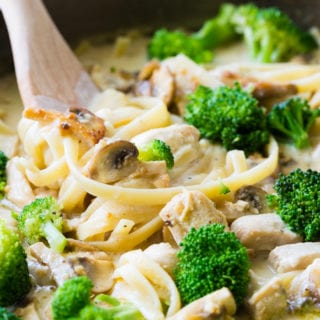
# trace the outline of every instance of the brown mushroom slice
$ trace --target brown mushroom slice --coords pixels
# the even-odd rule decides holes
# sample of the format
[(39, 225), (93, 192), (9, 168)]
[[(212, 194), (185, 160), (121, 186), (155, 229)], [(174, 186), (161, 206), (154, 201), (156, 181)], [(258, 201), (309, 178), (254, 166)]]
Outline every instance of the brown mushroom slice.
[(93, 179), (103, 183), (113, 183), (122, 179), (133, 173), (138, 168), (139, 160), (137, 159), (138, 155), (138, 150), (134, 144), (128, 141), (124, 140), (117, 140), (107, 143), (101, 143), (96, 149), (92, 158), (88, 163), (87, 168), (86, 166), (88, 176)]
[(266, 213), (271, 211), (268, 207), (266, 199), (267, 193), (267, 192), (260, 188), (256, 186), (251, 185), (247, 185), (239, 189), (235, 194), (235, 199), (238, 200), (246, 201), (252, 208), (252, 212), (257, 211), (257, 213)]
[(91, 280), (93, 284), (92, 292), (97, 293), (107, 292), (111, 288), (113, 284), (113, 280), (112, 275), (114, 270), (114, 266), (112, 261), (110, 257), (104, 252), (97, 251), (93, 252), (83, 252), (82, 251), (69, 253), (66, 257), (66, 261), (71, 264), (78, 274), (86, 274)]

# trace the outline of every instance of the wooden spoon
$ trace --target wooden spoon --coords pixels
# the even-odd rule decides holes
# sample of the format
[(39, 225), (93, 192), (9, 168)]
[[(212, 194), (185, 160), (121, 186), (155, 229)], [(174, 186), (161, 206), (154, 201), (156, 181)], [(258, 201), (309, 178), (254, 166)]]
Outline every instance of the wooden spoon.
[(87, 107), (89, 102), (98, 91), (94, 84), (64, 40), (51, 19), (41, 0), (0, 0), (0, 6), (8, 29), (14, 60), (16, 75), (20, 93), (25, 107), (43, 108), (64, 111), (70, 106), (74, 106)]

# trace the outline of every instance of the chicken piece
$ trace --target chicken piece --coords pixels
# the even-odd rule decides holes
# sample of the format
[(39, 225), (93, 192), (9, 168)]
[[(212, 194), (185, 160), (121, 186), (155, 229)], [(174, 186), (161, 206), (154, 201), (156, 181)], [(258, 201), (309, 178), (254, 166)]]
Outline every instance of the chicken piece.
[(279, 216), (279, 215), (271, 213), (264, 213), (266, 214), (250, 215), (244, 216), (239, 218), (232, 223), (231, 229), (247, 248), (259, 251), (266, 250), (271, 250), (279, 245), (298, 242), (302, 240), (300, 236), (288, 229), (285, 224)]
[(174, 93), (175, 85), (174, 79), (170, 71), (167, 67), (162, 67), (159, 69), (154, 71), (150, 80), (152, 97), (153, 96), (160, 98), (165, 104), (169, 105), (173, 98)]
[(215, 88), (223, 84), (214, 74), (213, 74), (184, 55), (180, 54), (175, 57), (169, 58), (165, 60), (161, 63), (161, 67), (167, 68), (172, 75), (175, 83), (174, 94), (173, 101), (177, 109), (177, 113), (180, 115), (183, 115), (185, 111), (185, 107), (187, 100), (187, 96), (193, 92), (200, 85), (209, 86), (207, 87)]
[(236, 305), (233, 297), (230, 291), (226, 288), (222, 288), (194, 301), (187, 305), (179, 311), (174, 315), (166, 319), (169, 320), (211, 320), (215, 319), (224, 320), (231, 320), (235, 318), (231, 317), (235, 314), (236, 310)]
[(21, 208), (26, 205), (30, 203), (34, 200), (35, 196), (32, 190), (31, 186), (23, 172), (19, 167), (19, 158), (14, 158), (9, 160), (7, 166), (7, 184), (6, 188), (7, 198), (17, 206)]
[(66, 260), (61, 254), (53, 252), (52, 250), (45, 246), (41, 241), (32, 245), (28, 249), (28, 254), (32, 256), (42, 264), (48, 266), (50, 272), (52, 277), (58, 286), (62, 285), (65, 281), (69, 279), (78, 275), (70, 264)]
[(295, 310), (299, 309), (306, 303), (311, 303), (310, 308), (312, 304), (318, 305), (320, 301), (320, 259), (315, 259), (306, 269), (295, 277), (291, 282), (291, 284), (287, 291), (288, 291), (288, 302), (291, 310)]
[(176, 265), (177, 261), (177, 257), (176, 255), (178, 250), (174, 248), (168, 243), (166, 243), (162, 242), (162, 243), (153, 244), (144, 250), (145, 254), (156, 262), (171, 275), (173, 275), (173, 270)]
[(165, 66), (160, 66), (159, 62), (152, 60), (143, 68), (138, 77), (140, 81), (135, 85), (134, 89), (134, 93), (137, 95), (159, 97), (165, 104), (169, 105), (172, 101), (174, 94), (175, 84), (173, 76), (169, 69)]
[(96, 293), (100, 293), (108, 291), (112, 287), (113, 283), (112, 275), (114, 270), (114, 266), (110, 258), (106, 253), (97, 251), (95, 252), (83, 252), (79, 251), (79, 252), (70, 253), (66, 255), (66, 261), (71, 264), (73, 268), (79, 275), (84, 274), (88, 276), (91, 280), (93, 284), (92, 292)]
[(185, 124), (174, 124), (167, 127), (161, 128), (152, 129), (142, 133), (138, 135), (130, 140), (139, 148), (155, 139), (159, 139), (169, 145), (174, 156), (175, 166), (171, 172), (175, 171), (175, 168), (184, 166), (185, 168), (181, 170), (186, 170), (190, 165), (190, 163), (200, 158), (202, 153), (201, 148), (199, 141), (200, 135), (199, 131), (193, 126)]
[(52, 318), (51, 304), (53, 296), (55, 290), (54, 286), (40, 286), (42, 287), (37, 287), (29, 293), (28, 297), (32, 302), (27, 305), (27, 306), (16, 309), (16, 314), (22, 318), (20, 319), (29, 320), (51, 320)]
[(250, 310), (251, 318), (257, 320), (276, 320), (281, 319), (281, 316), (285, 314), (287, 310), (287, 296), (286, 289), (287, 283), (291, 280), (294, 275), (288, 274), (282, 277), (274, 277), (266, 284), (253, 294), (248, 301), (248, 305)]
[(192, 227), (196, 228), (211, 223), (219, 223), (228, 226), (226, 218), (220, 211), (216, 209), (215, 204), (205, 195), (199, 191), (196, 190), (192, 191), (186, 191), (175, 196), (170, 200), (160, 212), (159, 215), (163, 219), (164, 223), (170, 230), (177, 244), (181, 242), (185, 235), (190, 231)]
[(15, 310), (15, 314), (21, 318), (21, 319), (28, 320), (41, 320), (33, 302), (24, 307), (18, 308)]
[(222, 206), (218, 208), (224, 213), (228, 221), (228, 222), (232, 222), (237, 219), (243, 216), (253, 214), (258, 214), (257, 209), (253, 208), (252, 207), (249, 202), (241, 200), (235, 201), (237, 202), (224, 201), (222, 205)]
[(33, 257), (29, 255), (27, 258), (27, 260), (29, 272), (32, 278), (34, 283), (40, 286), (50, 286), (55, 285), (55, 282), (50, 271), (50, 268), (46, 265), (43, 264), (34, 257)]
[(174, 124), (167, 127), (161, 128), (157, 128), (146, 131), (132, 138), (131, 140), (138, 148), (156, 139), (161, 140), (170, 146), (171, 150), (175, 157), (182, 147), (186, 145), (191, 145), (196, 148), (198, 148), (199, 141), (200, 135), (199, 131), (193, 126), (185, 124)]
[(83, 143), (89, 146), (92, 146), (97, 143), (100, 139), (104, 137), (105, 133), (105, 128), (103, 119), (99, 118), (93, 113), (86, 109), (77, 107), (71, 107), (67, 113), (62, 113), (45, 109), (37, 109), (31, 108), (25, 109), (24, 113), (24, 117), (30, 119), (37, 121), (44, 125), (47, 125), (52, 123), (56, 123), (59, 128), (62, 135), (71, 135), (76, 137)]
[(296, 270), (303, 270), (316, 259), (320, 257), (320, 242), (306, 242), (302, 243), (289, 244), (280, 246), (273, 249), (270, 253), (268, 259), (271, 264), (277, 272), (281, 273)]

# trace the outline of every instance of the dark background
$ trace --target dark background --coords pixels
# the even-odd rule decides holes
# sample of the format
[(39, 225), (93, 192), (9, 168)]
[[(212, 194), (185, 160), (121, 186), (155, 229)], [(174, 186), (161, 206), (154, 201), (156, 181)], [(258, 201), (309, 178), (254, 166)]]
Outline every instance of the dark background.
[[(111, 0), (46, 0), (45, 3), (53, 19), (65, 38), (70, 44), (74, 44), (82, 37), (100, 33), (104, 33), (108, 32), (110, 36), (115, 36), (120, 32), (129, 28), (135, 27), (150, 31), (160, 27), (164, 27), (172, 28), (180, 26), (186, 26), (192, 28), (199, 27), (205, 19), (215, 15), (220, 5), (224, 1), (209, 0)], [(267, 1), (261, 0), (259, 1), (251, 1), (260, 6), (276, 6), (285, 11), (302, 27), (307, 27), (320, 24), (318, 16), (320, 12), (320, 0), (297, 0)], [(8, 37), (4, 23), (0, 14), (0, 74), (13, 68), (10, 53), (10, 49)], [(227, 1), (237, 4), (250, 1)]]

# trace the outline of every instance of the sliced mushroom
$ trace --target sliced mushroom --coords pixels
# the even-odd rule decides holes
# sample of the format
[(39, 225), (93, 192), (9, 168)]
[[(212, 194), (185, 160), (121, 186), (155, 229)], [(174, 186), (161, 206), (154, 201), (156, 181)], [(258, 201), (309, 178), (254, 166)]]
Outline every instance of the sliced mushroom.
[(256, 210), (260, 213), (265, 213), (270, 212), (270, 211), (267, 204), (266, 199), (267, 192), (260, 188), (252, 185), (248, 185), (241, 188), (237, 191), (235, 195), (235, 199), (238, 200), (246, 201), (252, 208)]
[(78, 274), (86, 274), (91, 280), (93, 284), (92, 292), (96, 293), (100, 293), (108, 291), (113, 285), (113, 280), (112, 276), (114, 269), (113, 263), (110, 258), (106, 253), (97, 251), (93, 252), (82, 252), (73, 252), (66, 255), (66, 261), (71, 264)]
[(134, 144), (128, 141), (122, 140), (118, 140), (107, 143), (101, 143), (97, 147), (95, 152), (92, 158), (89, 162), (87, 166), (87, 173), (89, 177), (100, 182), (105, 183), (112, 183), (120, 180), (126, 177), (135, 171), (138, 167), (139, 162), (137, 158), (138, 156), (138, 150)]

